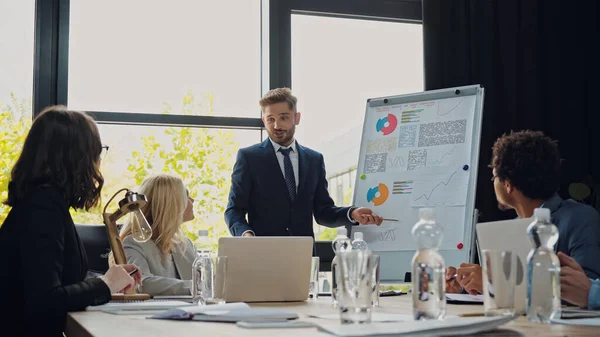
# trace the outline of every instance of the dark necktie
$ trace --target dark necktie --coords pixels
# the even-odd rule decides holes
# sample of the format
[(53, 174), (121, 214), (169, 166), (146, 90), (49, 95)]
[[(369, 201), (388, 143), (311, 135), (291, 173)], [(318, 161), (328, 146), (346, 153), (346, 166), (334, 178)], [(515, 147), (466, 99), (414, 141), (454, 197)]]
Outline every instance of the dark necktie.
[(284, 149), (283, 147), (278, 150), (283, 154), (284, 158), (284, 176), (288, 191), (292, 200), (294, 200), (296, 193), (296, 185), (293, 167), (290, 157), (291, 148)]

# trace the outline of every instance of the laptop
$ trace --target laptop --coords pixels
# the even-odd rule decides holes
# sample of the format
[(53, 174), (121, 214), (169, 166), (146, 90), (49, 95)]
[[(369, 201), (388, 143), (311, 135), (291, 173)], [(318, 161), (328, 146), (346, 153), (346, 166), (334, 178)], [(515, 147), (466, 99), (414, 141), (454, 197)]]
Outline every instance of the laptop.
[(275, 302), (304, 301), (308, 299), (309, 291), (310, 270), (313, 248), (313, 237), (289, 237), (224, 237), (219, 239), (218, 256), (227, 256), (227, 273), (225, 283), (225, 302)]
[(517, 313), (524, 314), (526, 310), (527, 282), (526, 277), (527, 257), (532, 247), (532, 245), (527, 235), (527, 228), (533, 220), (532, 218), (518, 219), (492, 222), (478, 223), (476, 226), (479, 252), (479, 256), (482, 257), (481, 250), (509, 250), (513, 252), (517, 255), (517, 266), (515, 296), (515, 308)]

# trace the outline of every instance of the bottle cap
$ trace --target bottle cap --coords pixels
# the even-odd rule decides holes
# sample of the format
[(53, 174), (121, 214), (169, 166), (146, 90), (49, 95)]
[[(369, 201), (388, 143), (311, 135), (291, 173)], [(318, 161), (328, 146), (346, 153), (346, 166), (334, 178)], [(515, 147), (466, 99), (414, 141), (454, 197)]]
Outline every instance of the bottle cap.
[(539, 221), (550, 222), (551, 214), (549, 209), (545, 208), (536, 208), (534, 211), (534, 217)]
[(355, 232), (354, 235), (354, 239), (357, 240), (363, 240), (364, 237), (362, 232)]
[(202, 230), (198, 230), (198, 236), (207, 236), (209, 235), (209, 231), (204, 229), (200, 229)]
[(432, 208), (420, 208), (419, 211), (419, 218), (423, 220), (435, 220), (435, 210)]
[(337, 230), (337, 234), (338, 236), (342, 235), (347, 236), (347, 229), (343, 227), (342, 228), (338, 228)]

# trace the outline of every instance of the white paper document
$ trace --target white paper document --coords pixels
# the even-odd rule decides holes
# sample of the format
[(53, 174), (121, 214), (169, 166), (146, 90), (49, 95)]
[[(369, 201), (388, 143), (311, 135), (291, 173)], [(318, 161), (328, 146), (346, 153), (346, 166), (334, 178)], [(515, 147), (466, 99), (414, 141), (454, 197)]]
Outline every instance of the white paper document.
[[(371, 322), (396, 322), (413, 321), (414, 317), (411, 315), (402, 314), (380, 313), (372, 312)], [(312, 315), (307, 315), (312, 318), (317, 318), (331, 320), (335, 320), (340, 321), (340, 313), (334, 314)]]
[(483, 303), (484, 301), (484, 296), (482, 295), (459, 294), (446, 294), (446, 299), (450, 301), (460, 302), (471, 303)]
[(552, 323), (557, 324), (570, 325), (589, 326), (600, 327), (600, 311), (596, 310), (591, 310), (572, 308), (563, 308), (561, 311), (561, 318), (551, 320)]
[(153, 311), (160, 310), (165, 310), (171, 308), (191, 306), (197, 306), (197, 304), (191, 304), (183, 301), (163, 300), (148, 300), (144, 301), (136, 301), (110, 302), (102, 305), (94, 306), (88, 306), (85, 311), (142, 311), (149, 310)]
[(475, 317), (453, 318), (438, 321), (434, 320), (424, 321), (410, 321), (391, 323), (375, 323), (355, 325), (329, 324), (318, 324), (319, 329), (326, 332), (337, 336), (350, 337), (383, 336), (394, 336), (398, 337), (411, 336), (434, 336), (438, 335), (449, 336), (461, 336), (483, 332), (492, 330), (516, 318), (518, 316), (501, 316), (497, 317)]
[(249, 305), (242, 302), (236, 303), (230, 303), (210, 305), (203, 305), (205, 306), (198, 305), (179, 308), (186, 312), (194, 314), (215, 315), (220, 315), (232, 311), (245, 310), (249, 310), (251, 309)]
[(580, 319), (555, 319), (551, 320), (551, 323), (555, 324), (570, 325), (589, 326), (596, 327), (600, 327), (600, 318), (584, 318)]
[(225, 303), (227, 304), (174, 308), (157, 314), (149, 318), (157, 319), (178, 320), (209, 321), (210, 322), (221, 322), (258, 321), (264, 322), (267, 321), (283, 321), (297, 319), (298, 315), (292, 312), (275, 308), (252, 308), (245, 303)]

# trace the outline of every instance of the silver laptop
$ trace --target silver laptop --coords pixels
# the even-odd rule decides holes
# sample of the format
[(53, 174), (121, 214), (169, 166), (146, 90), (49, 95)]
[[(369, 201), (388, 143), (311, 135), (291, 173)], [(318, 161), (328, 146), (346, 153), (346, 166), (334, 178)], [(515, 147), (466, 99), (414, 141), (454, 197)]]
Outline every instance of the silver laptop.
[(527, 276), (526, 270), (527, 264), (527, 257), (532, 247), (527, 235), (527, 228), (533, 220), (532, 218), (520, 219), (481, 223), (477, 223), (476, 227), (480, 260), (481, 262), (481, 250), (510, 250), (517, 254), (517, 268), (515, 298), (515, 308), (517, 312), (522, 314), (526, 312)]
[(218, 256), (227, 256), (227, 273), (225, 283), (225, 298), (227, 302), (273, 302), (304, 301), (308, 299), (309, 289), (310, 270), (313, 248), (313, 239), (309, 237), (224, 237), (219, 239)]

